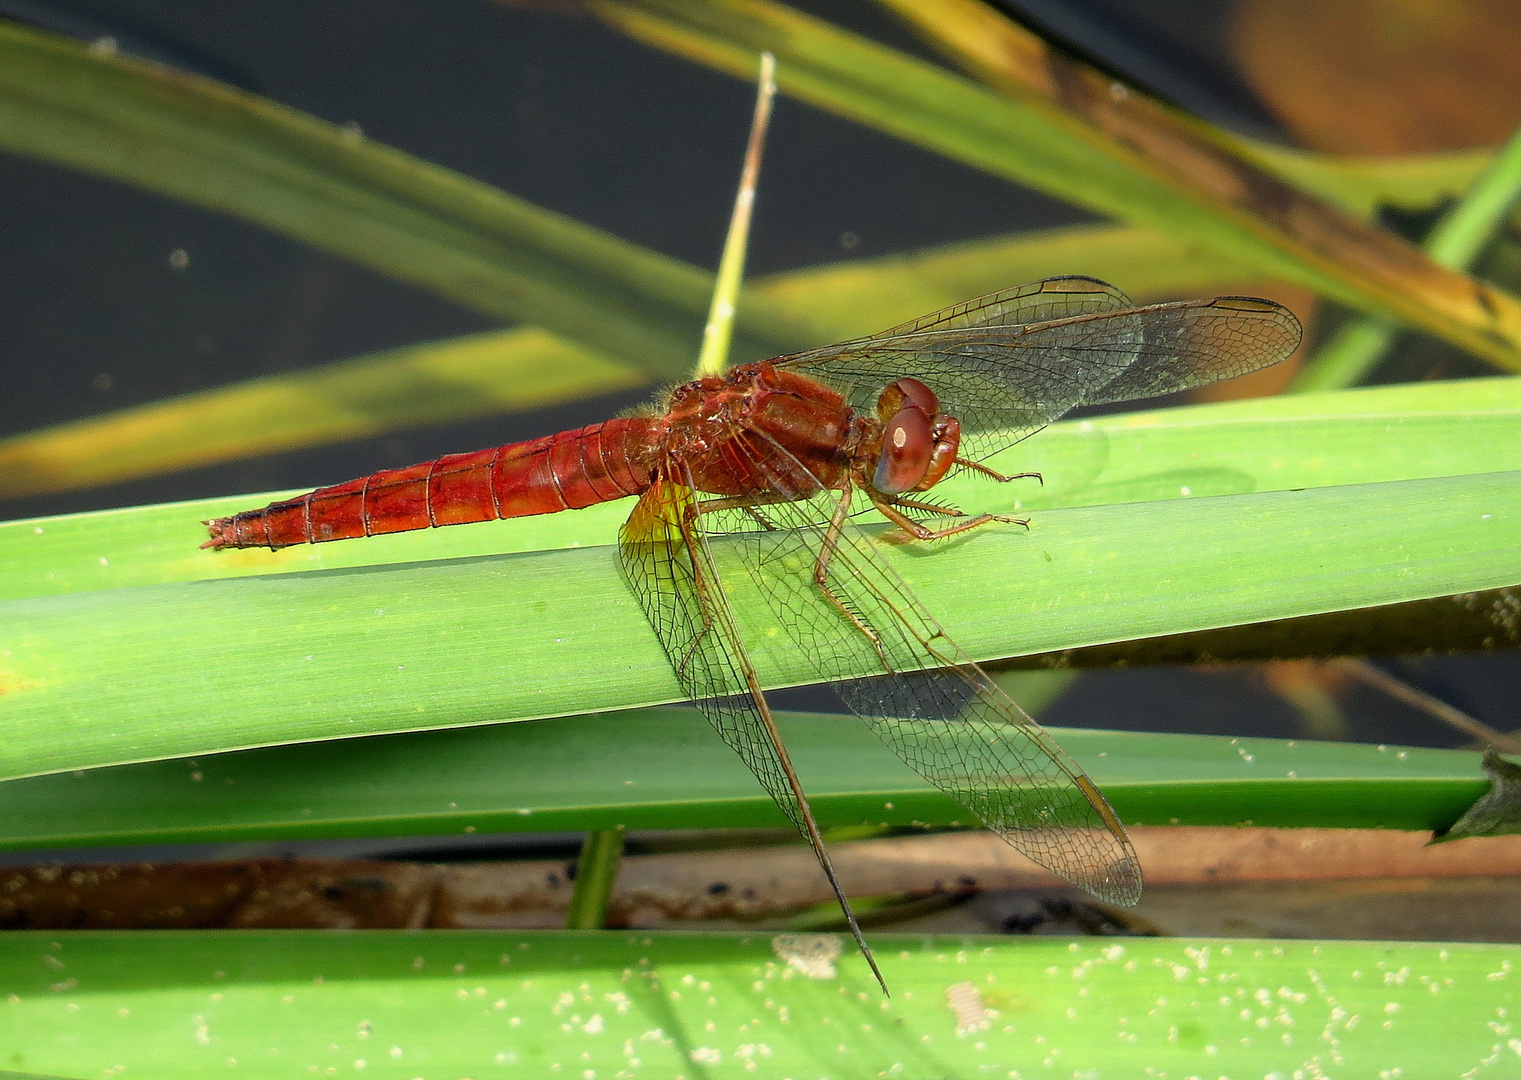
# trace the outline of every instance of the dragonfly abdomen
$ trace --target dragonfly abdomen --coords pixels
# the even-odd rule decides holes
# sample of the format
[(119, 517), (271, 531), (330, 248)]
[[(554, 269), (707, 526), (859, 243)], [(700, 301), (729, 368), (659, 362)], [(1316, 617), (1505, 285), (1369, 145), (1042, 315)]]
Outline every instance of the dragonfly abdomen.
[(576, 509), (642, 492), (650, 485), (656, 420), (644, 416), (614, 420), (537, 439), (464, 454), (450, 455), (417, 465), (385, 471), (207, 523), (212, 537), (203, 547), (283, 547)]

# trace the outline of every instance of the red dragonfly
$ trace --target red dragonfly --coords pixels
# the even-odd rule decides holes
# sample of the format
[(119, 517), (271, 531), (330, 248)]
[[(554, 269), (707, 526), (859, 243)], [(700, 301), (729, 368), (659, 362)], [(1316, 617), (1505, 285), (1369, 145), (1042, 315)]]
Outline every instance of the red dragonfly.
[(1015, 480), (980, 462), (1079, 405), (1126, 401), (1179, 391), (1275, 364), (1296, 349), (1302, 330), (1289, 310), (1263, 299), (1229, 297), (1137, 307), (1114, 287), (1086, 277), (1060, 277), (993, 293), (869, 337), (757, 363), (676, 387), (656, 409), (556, 435), (390, 470), (208, 523), (211, 548), (295, 545), (574, 509), (628, 496), (639, 498), (620, 535), (621, 564), (684, 689), (812, 846), (867, 961), (882, 980), (837, 877), (735, 621), (730, 596), (747, 579), (814, 670), (901, 759), (1030, 858), (1103, 899), (1129, 905), (1140, 897), (1140, 865), (1120, 819), (1081, 768), (947, 637), (854, 521), (862, 502), (916, 540), (928, 541), (1015, 519), (960, 512), (923, 495), (955, 468), (998, 481)]

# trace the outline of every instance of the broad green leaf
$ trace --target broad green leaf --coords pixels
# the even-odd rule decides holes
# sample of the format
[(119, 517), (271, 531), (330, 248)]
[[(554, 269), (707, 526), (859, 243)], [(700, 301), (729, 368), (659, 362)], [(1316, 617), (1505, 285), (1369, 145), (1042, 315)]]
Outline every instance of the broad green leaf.
[[(302, 740), (536, 718), (680, 700), (668, 661), (620, 577), (613, 548), (597, 547), (120, 588), (0, 603), (0, 775), (12, 776)], [(972, 657), (979, 660), (1499, 587), (1521, 580), (1515, 543), (1521, 523), (1521, 471), (1043, 511), (1031, 529), (993, 528), (931, 552), (884, 544), (883, 555)], [(730, 579), (741, 626), (765, 686), (814, 682), (810, 663), (787, 644), (763, 604)], [(721, 567), (729, 549), (715, 545)]]
[(1439, 1076), (1513, 1072), (1518, 1054), (1505, 1035), (1517, 1006), (1518, 946), (1307, 941), (871, 936), (895, 997), (882, 997), (861, 960), (831, 936), (715, 933), (231, 932), (16, 932), (0, 938), (0, 1038), (9, 1068), (92, 1080), (105, 1074), (155, 1077), (357, 1075), (387, 1078), (486, 1076), (828, 1076), (832, 1077), (1133, 1076), (1144, 1067), (1167, 1076)]
[(1137, 101), (1138, 112), (1106, 107), (1114, 82), (1031, 39), (1028, 48), (1039, 50), (1047, 86), (1015, 97), (998, 96), (965, 79), (766, 0), (600, 0), (593, 8), (611, 24), (639, 39), (724, 71), (747, 78), (761, 49), (776, 53), (780, 88), (794, 96), (999, 176), (1007, 177), (1100, 213), (1174, 232), (1273, 277), (1303, 285), (1363, 311), (1408, 322), (1506, 368), (1521, 370), (1521, 304), (1505, 293), (1439, 266), (1401, 239), (1262, 172), (1183, 128), (1166, 125), (1159, 109)]
[[(1004, 488), (964, 475), (937, 486), (935, 493), (966, 509), (1001, 512), (1243, 493), (1521, 469), (1521, 379), (1497, 378), (1407, 385), (1123, 414), (1059, 423), (1008, 451), (992, 463), (1010, 472), (1039, 471), (1045, 483), (1017, 482)], [(565, 514), (271, 551), (198, 551), (205, 534), (199, 521), (260, 506), (287, 493), (280, 492), (0, 523), (0, 600), (158, 583), (611, 544), (631, 505), (620, 501)]]
[[(693, 708), (659, 708), (511, 724), (284, 746), (27, 778), (0, 783), (0, 849), (348, 836), (380, 836), (602, 829), (783, 827), (789, 823), (738, 760)], [(1237, 825), (1443, 830), (1486, 791), (1477, 753), (1313, 742), (1055, 729), (1053, 734), (1099, 784), (1123, 819), (1132, 824)], [(853, 717), (785, 713), (777, 718), (821, 826), (968, 824), (966, 811), (907, 769)]]
[[(489, 314), (539, 326), (658, 377), (683, 377), (690, 367), (705, 315), (711, 275), (367, 139), (361, 135), (202, 77), (138, 59), (93, 50), (81, 43), (11, 23), (0, 27), (0, 148), (126, 182), (263, 225)], [(753, 359), (784, 352), (809, 337), (758, 298), (750, 298), (740, 315), (735, 354)]]
[[(387, 351), (297, 372), (269, 376), (0, 439), (0, 498), (76, 489), (194, 466), (456, 420), (512, 413), (650, 384), (648, 372), (607, 359), (539, 329), (518, 328)], [(966, 298), (1049, 275), (1055, 267), (1116, 282), (1140, 298), (1181, 294), (1242, 281), (1249, 271), (1177, 239), (1135, 228), (1100, 224), (983, 240), (883, 258), (840, 263), (773, 276), (752, 287), (802, 323), (818, 328), (809, 345), (864, 335)]]

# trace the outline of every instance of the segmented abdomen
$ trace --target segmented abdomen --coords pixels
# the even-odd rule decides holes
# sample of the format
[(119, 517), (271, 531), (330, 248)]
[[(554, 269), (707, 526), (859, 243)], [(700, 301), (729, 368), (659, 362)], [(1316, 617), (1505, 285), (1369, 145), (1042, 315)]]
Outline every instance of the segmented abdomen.
[(452, 455), (402, 469), (387, 470), (255, 510), (208, 522), (212, 537), (203, 547), (282, 547), (575, 509), (643, 492), (650, 485), (658, 421), (643, 417), (618, 419), (533, 440), (465, 454)]

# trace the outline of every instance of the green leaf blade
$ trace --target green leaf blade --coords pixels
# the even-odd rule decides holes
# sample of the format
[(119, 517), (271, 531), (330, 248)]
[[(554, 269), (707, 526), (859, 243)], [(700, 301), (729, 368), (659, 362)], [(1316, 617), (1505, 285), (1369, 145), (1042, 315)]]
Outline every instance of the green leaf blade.
[(772, 1075), (878, 1076), (898, 1068), (910, 1076), (980, 1077), (989, 1063), (1030, 1076), (1083, 1073), (1130, 1075), (1139, 1061), (1168, 1074), (1376, 1076), (1397, 1067), (1406, 1076), (1443, 1075), (1510, 1051), (1493, 1033), (1517, 1005), (1514, 983), (1521, 947), (1450, 944), (1168, 939), (1090, 940), (872, 935), (895, 997), (883, 998), (854, 954), (811, 966), (814, 978), (782, 958), (829, 952), (830, 939), (767, 934), (372, 932), (235, 932), (15, 933), (0, 940), (1, 991), (14, 995), (0, 1018), (0, 1035), (15, 1067), (62, 1076), (93, 1077), (119, 1066), (171, 1080), (233, 1071), (251, 1077), (304, 1075), (310, 1070), (384, 1077), (576, 1073), (727, 1076)]
[[(612, 548), (592, 548), (137, 587), (0, 603), (0, 721), (6, 732), (0, 771), (11, 776), (298, 740), (542, 717), (679, 700), (669, 664), (620, 578)], [(1047, 511), (1031, 529), (993, 528), (927, 553), (888, 545), (882, 553), (972, 657), (986, 659), (1505, 586), (1516, 582), (1515, 540), (1521, 525), (1521, 475), (1500, 473)], [(813, 681), (807, 662), (779, 644), (765, 603), (738, 593), (739, 618), (766, 686)]]
[[(15, 849), (287, 839), (572, 830), (788, 827), (786, 819), (694, 709), (658, 708), (512, 724), (292, 745), (11, 780), (0, 786), (0, 848)], [(1450, 826), (1485, 789), (1478, 755), (1469, 752), (1311, 742), (1055, 729), (1052, 735), (1085, 768), (1129, 824), (1239, 825), (1437, 830)], [(822, 826), (968, 824), (966, 811), (907, 769), (852, 716), (781, 713), (777, 721)]]
[[(962, 475), (937, 486), (934, 493), (964, 508), (995, 513), (1457, 475), (1521, 468), (1521, 379), (1499, 378), (1432, 383), (1134, 413), (1060, 423), (1007, 451), (991, 463), (1009, 472), (1038, 471), (1045, 485), (1021, 482), (1000, 488)], [(198, 523), (300, 492), (272, 493), (0, 523), (0, 555), (9, 571), (0, 581), (0, 600), (168, 582), (467, 557), (613, 543), (629, 506), (618, 501), (571, 513), (460, 528), (429, 530), (279, 551), (197, 551), (206, 536)]]

